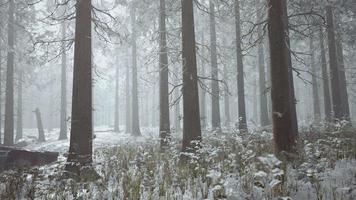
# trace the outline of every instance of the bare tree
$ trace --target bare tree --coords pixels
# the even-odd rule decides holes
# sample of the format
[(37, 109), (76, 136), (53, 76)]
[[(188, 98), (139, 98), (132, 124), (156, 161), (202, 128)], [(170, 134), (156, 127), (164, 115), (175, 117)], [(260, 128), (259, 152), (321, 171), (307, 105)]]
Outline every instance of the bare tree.
[(119, 68), (118, 63), (116, 67), (115, 80), (115, 102), (114, 119), (114, 132), (118, 133), (120, 131), (119, 124)]
[(80, 174), (80, 166), (91, 165), (92, 161), (92, 141), (93, 135), (92, 112), (92, 62), (91, 14), (92, 5), (91, 4), (91, 0), (84, 1), (78, 0), (76, 6), (75, 44), (74, 55), (73, 82), (72, 107), (72, 113), (71, 128), (69, 154), (68, 154), (66, 170)]
[(15, 57), (14, 46), (15, 37), (14, 30), (14, 13), (15, 7), (14, 0), (9, 0), (9, 4), (8, 17), (9, 15), (8, 24), (8, 50), (7, 61), (6, 84), (6, 88), (5, 111), (5, 117), (4, 138), (4, 145), (12, 146), (14, 143), (14, 55)]
[(167, 48), (166, 17), (166, 11), (165, 0), (160, 0), (159, 29), (160, 36), (159, 43), (160, 50), (159, 57), (159, 64), (160, 86), (160, 119), (159, 117), (160, 123), (160, 130), (159, 130), (161, 142), (161, 148), (166, 147), (169, 140), (170, 130), (169, 107), (169, 103), (168, 70), (168, 55)]
[[(67, 88), (66, 90), (67, 82), (67, 77), (66, 73), (67, 69), (67, 60), (66, 45), (64, 41), (62, 41), (61, 48), (62, 53), (61, 54), (61, 98), (60, 117), (60, 131), (59, 140), (66, 140), (67, 138)], [(66, 36), (66, 23), (64, 22), (63, 21), (61, 25), (62, 40), (64, 40)]]
[(241, 32), (240, 11), (240, 0), (234, 0), (235, 22), (236, 32), (236, 36), (235, 40), (236, 44), (237, 62), (237, 77), (238, 99), (238, 108), (239, 126), (239, 130), (242, 131), (247, 131), (246, 114), (245, 98), (244, 83), (244, 75), (243, 62), (243, 58), (241, 46)]
[(141, 134), (140, 129), (138, 101), (137, 76), (137, 54), (136, 33), (136, 23), (135, 8), (133, 4), (132, 3), (130, 12), (132, 31), (131, 41), (132, 49), (132, 107), (131, 118), (132, 118), (131, 122), (132, 128), (132, 133), (130, 133), (134, 136), (140, 136)]
[(337, 57), (337, 51), (335, 35), (334, 26), (334, 22), (332, 8), (330, 5), (327, 5), (326, 8), (327, 31), (328, 33), (328, 40), (329, 56), (331, 80), (331, 92), (332, 96), (333, 112), (333, 118), (336, 120), (340, 120), (342, 117), (342, 105), (340, 86), (340, 81), (338, 68)]
[(43, 125), (41, 116), (41, 112), (40, 112), (39, 108), (36, 108), (36, 110), (34, 112), (36, 116), (37, 125), (39, 137), (38, 136), (38, 141), (43, 142), (45, 142), (45, 137)]
[(194, 21), (193, 4), (193, 0), (182, 0), (182, 44), (183, 72), (183, 117), (183, 132), (182, 151), (189, 151), (189, 149), (194, 147), (191, 141), (200, 141), (201, 139), (200, 113), (199, 108), (198, 83), (197, 71), (196, 56), (195, 40)]
[(211, 120), (213, 130), (220, 131), (221, 131), (220, 108), (220, 100), (218, 76), (217, 52), (217, 48), (216, 27), (215, 10), (215, 6), (212, 0), (209, 0), (209, 5), (210, 37), (210, 45), (211, 53), (210, 51), (211, 61), (211, 90), (212, 88), (211, 97)]
[(268, 19), (269, 41), (270, 50), (271, 72), (271, 90), (273, 115), (273, 131), (275, 152), (278, 154), (284, 151), (287, 152), (296, 152), (296, 134), (293, 132), (294, 128), (294, 121), (292, 106), (295, 106), (291, 94), (289, 69), (290, 69), (288, 54), (291, 55), (287, 45), (286, 36), (286, 24), (283, 19), (285, 8), (283, 4), (285, 0), (268, 0)]
[(327, 63), (325, 53), (326, 53), (324, 45), (324, 40), (323, 31), (322, 27), (320, 27), (319, 32), (319, 41), (320, 45), (321, 63), (322, 75), (323, 83), (323, 90), (324, 104), (325, 120), (328, 122), (330, 122), (332, 117), (331, 116), (331, 104), (329, 84), (329, 78), (327, 70)]
[(310, 65), (312, 76), (312, 85), (313, 101), (314, 117), (314, 121), (315, 123), (319, 123), (321, 119), (320, 102), (319, 97), (318, 86), (317, 77), (317, 73), (315, 63), (314, 43), (314, 41), (313, 33), (312, 32), (311, 35), (309, 36), (310, 58)]

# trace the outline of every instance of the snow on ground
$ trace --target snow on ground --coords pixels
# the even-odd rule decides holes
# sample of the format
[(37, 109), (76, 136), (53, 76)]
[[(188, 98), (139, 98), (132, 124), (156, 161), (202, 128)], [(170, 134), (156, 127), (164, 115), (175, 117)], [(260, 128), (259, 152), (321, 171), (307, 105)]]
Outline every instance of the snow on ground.
[(69, 147), (69, 140), (58, 141), (59, 130), (54, 130), (46, 134), (47, 141), (43, 143), (37, 143), (37, 130), (26, 130), (24, 139), (27, 143), (26, 149), (42, 151), (57, 151), (61, 153), (58, 161), (49, 165), (31, 169), (13, 170), (0, 174), (0, 199), (97, 199), (188, 200), (197, 200), (204, 199), (208, 200), (223, 199), (231, 200), (248, 199), (306, 199), (347, 200), (356, 199), (356, 147), (355, 132), (338, 132), (301, 134), (301, 139), (304, 144), (302, 151), (297, 160), (286, 165), (273, 155), (272, 144), (272, 134), (265, 131), (248, 134), (239, 134), (232, 130), (228, 131), (224, 129), (224, 133), (212, 133), (208, 131), (203, 133), (203, 142), (197, 153), (191, 157), (190, 162), (183, 166), (179, 164), (181, 134), (173, 134), (171, 146), (163, 153), (159, 152), (158, 129), (152, 128), (142, 128), (142, 137), (133, 137), (129, 134), (122, 133), (115, 133), (108, 127), (95, 127), (93, 166), (102, 178), (93, 182), (79, 182), (74, 179), (63, 178), (63, 168), (66, 160), (64, 156)]
[[(94, 150), (98, 148), (109, 147), (114, 147), (122, 144), (139, 143), (143, 143), (147, 140), (158, 140), (158, 128), (142, 128), (142, 137), (132, 137), (131, 134), (127, 134), (122, 131), (119, 133), (114, 132), (111, 127), (103, 126), (99, 127), (95, 127), (94, 131), (95, 137), (93, 141), (93, 146)], [(24, 138), (20, 141), (24, 141), (28, 144), (24, 148), (28, 150), (43, 151), (54, 151), (63, 154), (67, 152), (69, 148), (69, 137), (70, 131), (68, 131), (68, 140), (58, 140), (59, 134), (59, 129), (53, 129), (51, 132), (45, 131), (46, 138), (46, 142), (41, 142), (41, 143), (37, 141), (38, 135), (37, 129), (24, 129)], [(125, 130), (122, 127), (121, 130)]]

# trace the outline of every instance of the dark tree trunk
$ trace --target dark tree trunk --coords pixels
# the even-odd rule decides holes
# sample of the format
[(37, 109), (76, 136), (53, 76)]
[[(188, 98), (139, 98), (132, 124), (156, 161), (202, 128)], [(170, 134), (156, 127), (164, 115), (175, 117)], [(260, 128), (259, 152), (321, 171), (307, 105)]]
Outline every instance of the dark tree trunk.
[(211, 0), (209, 1), (210, 31), (210, 45), (211, 53), (210, 51), (211, 61), (211, 79), (212, 77), (211, 86), (212, 91), (211, 94), (211, 117), (212, 129), (217, 131), (221, 131), (220, 108), (220, 104), (219, 102), (220, 100), (218, 76), (217, 52), (217, 46), (216, 29), (215, 12), (215, 8), (214, 4)]
[(41, 115), (41, 113), (39, 109), (37, 107), (35, 111), (34, 111), (36, 116), (37, 126), (39, 135), (38, 140), (41, 142), (45, 142), (45, 136), (43, 126)]
[(66, 169), (78, 173), (80, 172), (80, 166), (89, 165), (89, 167), (92, 163), (92, 144), (93, 136), (92, 113), (93, 108), (92, 105), (92, 69), (91, 20), (91, 8), (92, 10), (91, 0), (84, 1), (80, 0), (77, 0), (76, 9), (75, 43), (74, 56), (73, 80), (72, 113), (69, 154), (68, 156)]
[(343, 49), (341, 37), (339, 37), (336, 42), (337, 42), (336, 47), (337, 45), (337, 51), (338, 65), (340, 84), (341, 101), (342, 111), (342, 119), (347, 121), (350, 122), (351, 122), (350, 115), (350, 110), (348, 98), (347, 84), (345, 67), (344, 60)]
[(183, 117), (183, 132), (182, 151), (189, 151), (189, 148), (194, 147), (191, 141), (200, 141), (201, 139), (200, 113), (199, 108), (198, 83), (197, 71), (196, 56), (195, 40), (194, 21), (193, 4), (193, 0), (182, 0), (182, 44), (183, 72)]
[(165, 0), (160, 0), (160, 18), (159, 22), (160, 36), (159, 47), (160, 45), (159, 64), (160, 86), (160, 124), (160, 130), (161, 148), (162, 148), (168, 145), (170, 134), (170, 130), (169, 107), (169, 96), (168, 73), (168, 55), (167, 48), (166, 17), (166, 11)]
[(314, 121), (315, 123), (319, 123), (321, 119), (320, 103), (319, 96), (317, 78), (317, 73), (315, 64), (314, 43), (314, 38), (312, 34), (309, 39), (310, 41), (310, 65), (312, 76), (312, 85), (313, 99), (314, 117)]
[(241, 45), (241, 32), (240, 13), (240, 9), (239, 0), (235, 0), (234, 3), (235, 18), (236, 34), (236, 43), (237, 63), (237, 80), (238, 100), (238, 108), (239, 126), (239, 130), (242, 131), (247, 131), (246, 114), (245, 98), (244, 85), (244, 78), (243, 59)]
[(321, 58), (321, 63), (322, 73), (323, 83), (324, 103), (325, 120), (328, 122), (331, 122), (332, 117), (331, 116), (331, 102), (330, 95), (329, 82), (329, 78), (327, 70), (327, 65), (325, 53), (326, 53), (324, 45), (324, 41), (323, 32), (322, 28), (320, 26), (319, 33), (320, 50)]
[(290, 81), (290, 68), (288, 54), (290, 54), (287, 45), (285, 32), (286, 28), (283, 18), (283, 12), (286, 12), (282, 1), (278, 0), (268, 0), (268, 16), (269, 38), (271, 69), (271, 90), (273, 114), (273, 128), (275, 152), (278, 154), (284, 151), (289, 152), (296, 152), (296, 134), (293, 132), (294, 128), (292, 105), (294, 105), (293, 99), (291, 95)]
[(293, 136), (297, 139), (298, 131), (298, 125), (296, 107), (296, 103), (297, 101), (295, 97), (294, 82), (293, 71), (291, 55), (290, 47), (291, 49), (289, 34), (289, 29), (288, 10), (287, 1), (285, 0), (281, 0), (282, 6), (282, 18), (284, 26), (284, 31), (285, 35), (284, 37), (286, 41), (285, 50), (285, 52), (287, 60), (288, 67), (289, 81), (289, 85), (290, 97), (292, 101), (290, 105), (290, 109), (292, 113), (291, 115), (292, 117), (292, 131), (295, 136)]
[(17, 116), (16, 137), (15, 139), (16, 141), (22, 139), (23, 135), (23, 119), (22, 98), (22, 87), (23, 77), (23, 73), (22, 69), (18, 69), (18, 88), (17, 109)]
[[(67, 82), (67, 78), (66, 73), (67, 63), (66, 44), (63, 40), (61, 46), (62, 55), (61, 53), (61, 99), (60, 118), (60, 131), (59, 140), (66, 140), (67, 138), (67, 88), (66, 90)], [(66, 23), (62, 21), (62, 39), (64, 40), (66, 37)]]
[(9, 0), (9, 4), (8, 17), (9, 15), (8, 24), (8, 50), (7, 61), (6, 84), (6, 89), (5, 110), (5, 116), (4, 139), (4, 145), (11, 146), (14, 144), (14, 38), (14, 11), (15, 9), (14, 0)]
[(333, 109), (333, 116), (334, 120), (340, 120), (342, 117), (342, 104), (340, 87), (340, 83), (338, 67), (337, 56), (337, 51), (335, 35), (334, 28), (333, 14), (331, 6), (328, 5), (326, 8), (327, 32), (328, 30), (328, 41), (329, 55), (330, 69), (331, 89)]
[[(0, 145), (2, 142), (2, 81), (0, 81)], [(2, 64), (1, 66), (2, 60), (2, 53), (0, 48), (0, 79), (2, 79)]]
[[(260, 120), (261, 126), (266, 126), (269, 124), (268, 113), (268, 107), (267, 102), (268, 104), (267, 95), (267, 89), (266, 84), (267, 86), (266, 78), (265, 65), (264, 58), (265, 60), (263, 41), (263, 33), (262, 26), (258, 26), (257, 29), (258, 35), (258, 39), (259, 37), (261, 41), (258, 45), (258, 59), (259, 79), (259, 89), (260, 109)], [(259, 12), (257, 8), (257, 2), (260, 2), (258, 1), (256, 2), (257, 18), (257, 22), (262, 22), (263, 18), (262, 12)]]
[(128, 133), (132, 133), (131, 116), (131, 111), (132, 113), (131, 106), (131, 100), (130, 83), (130, 66), (128, 62), (126, 62), (126, 80), (126, 85), (125, 89), (126, 97), (125, 101), (126, 105), (126, 117), (125, 115), (126, 121), (126, 129), (125, 131), (128, 135)]
[(136, 22), (135, 9), (132, 4), (130, 16), (131, 15), (132, 35), (132, 63), (132, 114), (132, 119), (131, 123), (132, 127), (132, 133), (130, 133), (134, 136), (139, 136), (141, 135), (140, 128), (139, 116), (138, 99), (138, 95), (137, 74), (137, 54), (136, 33)]
[(115, 83), (115, 102), (114, 119), (114, 132), (118, 133), (120, 131), (119, 124), (119, 66), (116, 66)]

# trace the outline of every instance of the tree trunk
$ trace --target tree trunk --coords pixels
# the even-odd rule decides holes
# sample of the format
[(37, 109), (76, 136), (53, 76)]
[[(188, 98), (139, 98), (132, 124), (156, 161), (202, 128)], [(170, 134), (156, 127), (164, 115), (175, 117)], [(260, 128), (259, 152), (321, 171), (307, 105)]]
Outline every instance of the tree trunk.
[(350, 122), (351, 122), (350, 115), (350, 110), (348, 98), (347, 84), (345, 67), (344, 60), (343, 49), (341, 37), (339, 37), (336, 42), (337, 50), (338, 65), (340, 84), (341, 101), (342, 111), (342, 119), (347, 121)]
[(293, 132), (294, 128), (292, 105), (294, 105), (290, 87), (291, 83), (290, 76), (290, 68), (288, 54), (290, 54), (287, 45), (285, 32), (286, 28), (283, 18), (283, 12), (286, 12), (282, 1), (278, 0), (268, 0), (268, 18), (269, 40), (270, 51), (271, 69), (271, 90), (273, 114), (273, 128), (275, 152), (278, 154), (283, 151), (290, 152), (296, 152), (296, 134)]
[[(230, 95), (227, 87), (224, 93), (224, 104), (225, 122), (225, 126), (228, 128), (230, 128), (230, 121), (231, 123), (230, 114)], [(228, 79), (228, 72), (227, 67), (224, 63), (224, 79), (227, 85)]]
[(18, 71), (18, 90), (17, 107), (17, 116), (16, 137), (15, 139), (16, 141), (22, 139), (23, 135), (23, 119), (22, 98), (22, 87), (23, 75), (23, 71), (24, 70), (20, 69)]
[(37, 126), (39, 135), (38, 140), (41, 142), (45, 142), (45, 136), (43, 127), (43, 123), (42, 122), (40, 110), (37, 107), (35, 111), (34, 111), (36, 115)]
[(160, 15), (159, 26), (160, 32), (159, 30), (160, 35), (159, 48), (160, 46), (159, 63), (160, 87), (160, 116), (159, 121), (160, 119), (160, 130), (159, 130), (161, 142), (161, 148), (162, 148), (168, 145), (170, 134), (170, 130), (169, 107), (169, 96), (168, 73), (168, 55), (167, 48), (166, 17), (166, 11), (165, 0), (160, 0)]
[(211, 96), (211, 117), (212, 129), (217, 131), (221, 131), (220, 112), (220, 102), (219, 104), (220, 98), (219, 89), (218, 74), (217, 53), (217, 48), (216, 29), (215, 12), (215, 8), (214, 4), (211, 0), (209, 1), (210, 31), (210, 45), (211, 53), (210, 51), (211, 61), (211, 79), (212, 77), (211, 86), (212, 91)]
[(138, 99), (138, 95), (137, 74), (137, 55), (136, 34), (136, 22), (135, 9), (132, 4), (130, 16), (131, 15), (132, 35), (132, 63), (132, 114), (132, 122), (131, 120), (132, 126), (132, 133), (130, 133), (134, 136), (140, 136), (141, 134), (140, 129), (139, 116)]
[[(269, 124), (268, 113), (268, 109), (267, 102), (268, 104), (267, 95), (267, 91), (268, 93), (266, 86), (267, 84), (266, 79), (265, 64), (264, 60), (265, 58), (264, 54), (263, 37), (262, 26), (258, 26), (257, 29), (258, 37), (261, 41), (258, 45), (258, 54), (259, 84), (259, 89), (260, 109), (260, 120), (261, 126), (266, 126)], [(257, 8), (257, 0), (256, 4), (257, 18), (257, 22), (262, 22), (263, 18), (262, 12), (259, 12)]]
[(131, 101), (130, 84), (130, 66), (128, 62), (126, 62), (127, 67), (126, 68), (126, 88), (125, 86), (126, 92), (126, 97), (125, 101), (126, 105), (126, 129), (125, 131), (128, 135), (128, 133), (132, 133), (131, 116), (131, 111), (132, 113), (131, 106)]
[(327, 6), (326, 7), (326, 18), (327, 22), (328, 38), (329, 54), (331, 86), (332, 101), (333, 107), (333, 116), (334, 120), (338, 120), (342, 119), (342, 102), (341, 97), (339, 73), (338, 69), (337, 54), (337, 50), (335, 37), (334, 26), (332, 7), (329, 5)]
[(5, 117), (4, 138), (4, 145), (11, 146), (14, 144), (14, 42), (15, 38), (14, 33), (14, 13), (15, 7), (14, 0), (9, 0), (9, 4), (8, 17), (9, 15), (8, 24), (8, 50), (7, 61), (6, 84), (6, 88), (5, 111)]
[(119, 125), (119, 66), (116, 66), (115, 83), (115, 102), (114, 119), (114, 132), (119, 133), (120, 130)]
[(324, 100), (324, 104), (325, 118), (326, 122), (331, 122), (332, 117), (331, 114), (331, 102), (330, 95), (329, 82), (329, 78), (327, 70), (327, 65), (325, 53), (324, 40), (322, 27), (320, 27), (319, 32), (319, 36), (321, 60), (322, 75), (323, 81), (323, 86)]
[[(66, 42), (62, 41), (61, 48), (62, 53), (61, 56), (61, 99), (60, 118), (60, 131), (59, 140), (66, 140), (67, 138), (67, 88), (66, 90), (67, 82), (67, 78), (66, 73), (67, 63), (66, 65), (67, 60), (66, 47)], [(62, 21), (62, 40), (66, 38), (66, 23)]]
[[(178, 86), (174, 91), (174, 99), (175, 103), (174, 108), (174, 123), (176, 133), (181, 131), (181, 113), (180, 102), (181, 102), (179, 98), (180, 98), (180, 91)], [(179, 75), (179, 70), (178, 66), (176, 66), (174, 67), (175, 81), (175, 85), (178, 85), (179, 83), (179, 78), (178, 73)]]
[[(0, 145), (2, 142), (2, 82), (1, 80), (0, 83)], [(0, 48), (0, 79), (2, 80), (2, 64), (1, 66), (2, 60), (2, 53)]]
[(235, 16), (236, 36), (236, 43), (237, 63), (237, 79), (238, 99), (238, 108), (239, 126), (239, 130), (242, 131), (247, 131), (246, 114), (245, 98), (244, 85), (244, 78), (243, 59), (241, 45), (241, 36), (240, 9), (239, 0), (235, 0), (234, 3)]
[[(207, 122), (206, 109), (206, 93), (205, 88), (201, 87), (200, 88), (200, 95), (199, 93), (200, 101), (200, 111), (201, 125), (201, 129), (206, 129), (206, 124), (207, 126), (206, 120)], [(201, 77), (205, 77), (206, 75), (205, 65), (204, 54), (205, 52), (203, 47), (201, 50), (202, 57), (201, 55), (201, 63), (200, 71)], [(202, 30), (202, 40), (201, 44), (203, 44), (205, 43), (204, 36), (204, 30)], [(205, 85), (205, 81), (204, 80), (200, 80), (202, 85)]]
[(296, 103), (297, 101), (295, 96), (294, 83), (293, 71), (291, 55), (290, 47), (291, 49), (289, 34), (289, 26), (287, 1), (283, 0), (281, 1), (282, 5), (282, 18), (284, 25), (285, 40), (286, 40), (285, 50), (287, 61), (288, 67), (289, 81), (289, 85), (290, 97), (292, 101), (290, 105), (290, 109), (292, 113), (291, 115), (292, 117), (292, 131), (296, 140), (297, 140), (298, 130), (298, 125), (296, 107)]
[(92, 68), (91, 21), (91, 0), (84, 1), (80, 0), (77, 0), (76, 9), (75, 43), (74, 55), (73, 82), (72, 109), (71, 131), (70, 138), (70, 146), (66, 169), (80, 174), (80, 166), (92, 164), (92, 144), (93, 136), (92, 113), (93, 108), (92, 105)]
[(317, 77), (317, 73), (315, 63), (314, 44), (314, 39), (312, 34), (309, 39), (310, 41), (310, 56), (311, 54), (310, 61), (310, 65), (312, 76), (312, 85), (313, 99), (314, 117), (314, 122), (319, 124), (321, 116), (320, 108), (320, 104), (318, 88)]
[(198, 83), (197, 71), (196, 56), (195, 40), (194, 21), (193, 4), (193, 0), (182, 0), (182, 44), (183, 72), (183, 117), (183, 132), (182, 151), (188, 151), (196, 146), (191, 141), (200, 141), (201, 139), (200, 113), (199, 108)]

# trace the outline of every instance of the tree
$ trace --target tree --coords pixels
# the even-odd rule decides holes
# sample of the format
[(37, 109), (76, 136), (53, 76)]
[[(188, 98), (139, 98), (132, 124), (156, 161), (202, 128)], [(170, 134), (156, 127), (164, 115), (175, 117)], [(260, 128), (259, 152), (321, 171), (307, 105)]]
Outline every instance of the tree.
[(334, 28), (334, 22), (332, 9), (331, 5), (327, 5), (326, 8), (326, 19), (327, 23), (328, 41), (329, 55), (330, 69), (331, 89), (333, 109), (333, 118), (334, 120), (338, 120), (342, 119), (342, 105), (340, 86), (340, 81), (338, 68), (337, 57), (337, 51), (335, 35)]
[(114, 119), (114, 132), (118, 133), (120, 131), (119, 124), (119, 66), (116, 66), (115, 83), (115, 102)]
[(211, 76), (212, 80), (211, 85), (212, 92), (211, 93), (211, 104), (212, 126), (213, 130), (220, 131), (221, 131), (220, 112), (220, 104), (219, 102), (220, 100), (218, 76), (217, 52), (217, 46), (216, 29), (215, 12), (215, 8), (214, 3), (210, 0), (209, 0), (209, 4), (210, 34), (210, 45), (211, 53), (210, 51), (211, 65)]
[(34, 112), (36, 116), (37, 126), (39, 135), (38, 140), (38, 141), (43, 142), (45, 142), (45, 136), (43, 126), (41, 115), (41, 113), (39, 109), (40, 108), (36, 108)]
[(235, 0), (234, 3), (235, 18), (236, 36), (235, 40), (236, 44), (237, 62), (237, 74), (238, 106), (239, 128), (240, 131), (247, 131), (246, 114), (245, 98), (244, 85), (244, 78), (243, 59), (241, 45), (241, 32), (240, 11), (240, 5), (239, 0)]
[[(67, 63), (66, 45), (64, 41), (62, 41), (61, 48), (61, 98), (60, 117), (60, 131), (59, 140), (66, 140), (67, 138), (67, 88), (66, 90), (67, 82), (67, 78), (66, 73)], [(66, 23), (62, 22), (61, 26), (62, 32), (62, 40), (64, 40), (66, 36)]]
[(136, 23), (135, 8), (133, 4), (132, 3), (130, 12), (132, 31), (131, 35), (132, 55), (132, 106), (131, 104), (132, 110), (131, 115), (132, 121), (131, 119), (132, 130), (131, 134), (134, 136), (140, 136), (141, 134), (140, 130), (139, 113), (138, 104), (137, 73), (137, 54), (136, 33)]
[(16, 133), (16, 137), (15, 139), (16, 141), (22, 139), (23, 135), (23, 126), (22, 121), (23, 121), (22, 117), (23, 113), (22, 113), (23, 111), (22, 106), (23, 108), (22, 101), (22, 91), (23, 73), (23, 69), (18, 69), (18, 88), (17, 93), (18, 91), (17, 102), (17, 120)]
[[(257, 49), (258, 57), (259, 80), (259, 84), (260, 110), (260, 120), (261, 126), (265, 126), (269, 124), (267, 98), (266, 76), (264, 58), (265, 56), (263, 42), (263, 37), (262, 26), (258, 26), (257, 29), (258, 37), (261, 41), (258, 45)], [(263, 20), (263, 17), (262, 12), (258, 11), (257, 6), (259, 1), (258, 0), (256, 1), (256, 5), (257, 21), (258, 23)]]
[(193, 146), (192, 141), (201, 141), (200, 113), (199, 108), (198, 83), (196, 57), (195, 40), (194, 21), (193, 4), (193, 0), (182, 0), (182, 44), (183, 74), (183, 89), (182, 87), (183, 95), (183, 132), (182, 151), (188, 151), (195, 146)]
[(14, 11), (15, 9), (14, 0), (9, 0), (8, 21), (8, 48), (7, 61), (6, 84), (6, 88), (5, 111), (5, 116), (4, 139), (4, 145), (12, 146), (14, 143), (14, 55), (15, 57), (14, 48), (15, 35), (14, 28)]
[(132, 110), (131, 106), (130, 102), (131, 104), (130, 82), (130, 67), (128, 61), (128, 59), (126, 59), (126, 76), (125, 81), (126, 83), (125, 92), (126, 100), (125, 98), (126, 108), (126, 112), (125, 110), (126, 116), (125, 115), (126, 121), (126, 128), (125, 132), (127, 133), (131, 133), (132, 132), (131, 119), (131, 114)]
[(272, 104), (273, 116), (272, 114), (273, 122), (273, 135), (275, 151), (278, 154), (284, 151), (287, 152), (296, 152), (296, 135), (294, 132), (294, 120), (292, 107), (295, 106), (291, 92), (291, 83), (289, 71), (290, 69), (288, 53), (290, 57), (290, 52), (287, 45), (286, 36), (286, 24), (283, 19), (283, 13), (287, 13), (283, 4), (285, 0), (268, 0), (268, 30), (270, 51), (271, 73), (271, 88)]
[(314, 44), (314, 40), (313, 33), (311, 33), (310, 37), (309, 35), (310, 57), (310, 65), (312, 76), (312, 85), (313, 101), (314, 117), (314, 121), (315, 123), (319, 123), (321, 118), (320, 104), (319, 96), (317, 79), (317, 75), (315, 63)]
[(319, 40), (320, 46), (321, 64), (322, 74), (323, 84), (324, 106), (325, 118), (326, 122), (331, 122), (331, 102), (330, 95), (329, 82), (329, 78), (327, 70), (327, 65), (325, 53), (324, 41), (323, 30), (321, 26), (320, 25), (319, 32)]
[(92, 161), (92, 140), (93, 136), (92, 113), (92, 64), (91, 22), (91, 8), (92, 10), (91, 0), (84, 1), (78, 0), (76, 6), (75, 44), (74, 53), (73, 84), (72, 107), (72, 117), (71, 124), (70, 145), (66, 168), (69, 171), (75, 172), (79, 175), (81, 166), (91, 165)]
[(168, 59), (167, 44), (166, 21), (166, 11), (165, 0), (160, 0), (159, 29), (160, 38), (159, 41), (159, 46), (160, 50), (159, 55), (159, 65), (160, 87), (160, 104), (159, 102), (160, 108), (160, 131), (159, 129), (161, 144), (161, 148), (166, 146), (169, 140), (170, 130), (169, 107), (169, 100), (168, 69)]

